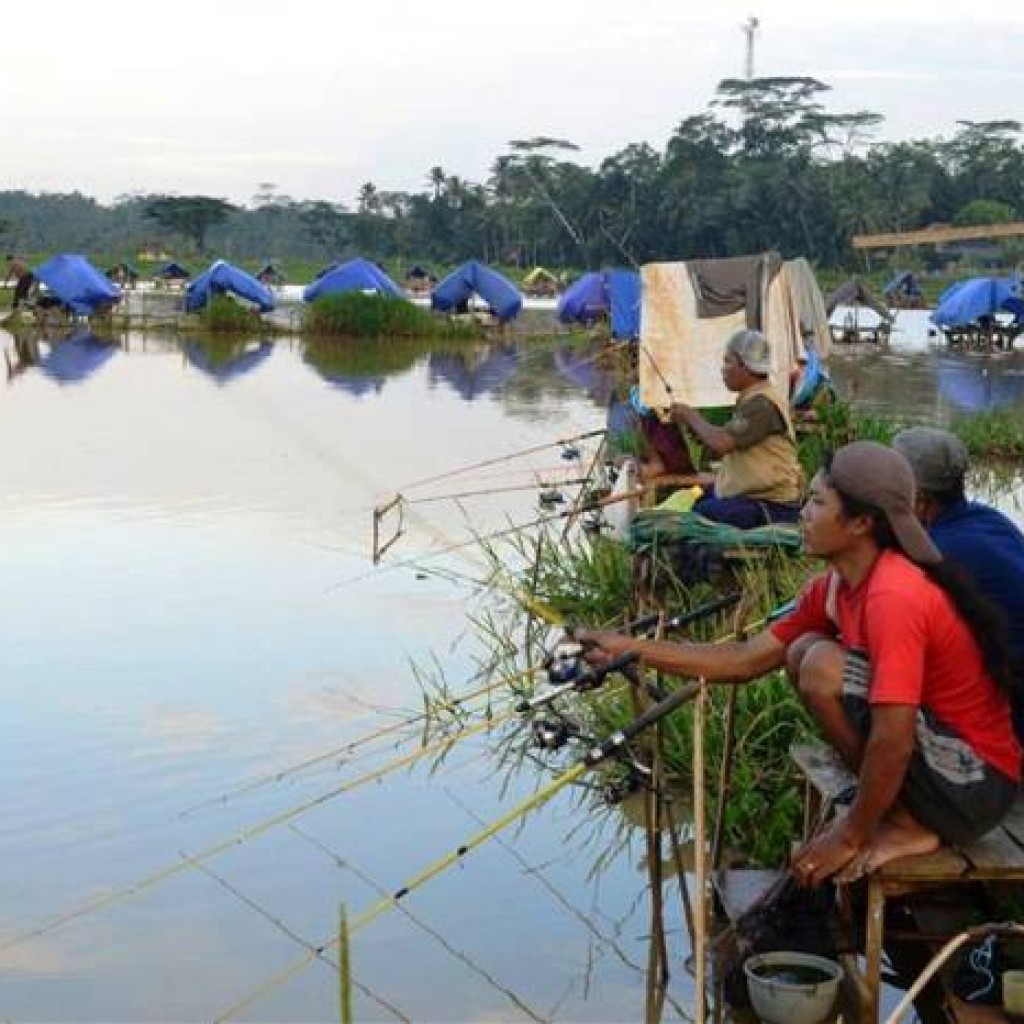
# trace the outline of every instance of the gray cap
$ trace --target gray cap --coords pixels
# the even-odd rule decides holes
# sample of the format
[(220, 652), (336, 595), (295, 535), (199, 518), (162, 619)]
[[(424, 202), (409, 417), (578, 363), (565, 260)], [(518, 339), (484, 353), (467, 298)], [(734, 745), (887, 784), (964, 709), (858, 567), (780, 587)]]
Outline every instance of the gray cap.
[(767, 376), (770, 372), (770, 352), (767, 339), (761, 332), (750, 329), (744, 329), (736, 332), (730, 337), (726, 345), (726, 351), (735, 355), (751, 373), (761, 376)]
[(893, 447), (901, 453), (912, 466), (918, 486), (922, 491), (939, 494), (955, 490), (961, 486), (969, 463), (968, 451), (962, 441), (954, 435), (944, 430), (926, 427), (914, 427), (899, 431), (893, 441)]
[(840, 448), (833, 457), (827, 476), (831, 486), (849, 496), (880, 509), (884, 514), (904, 554), (917, 564), (933, 564), (941, 561), (942, 556), (917, 518), (914, 510), (915, 482), (913, 470), (906, 458), (896, 450), (871, 441), (855, 441)]

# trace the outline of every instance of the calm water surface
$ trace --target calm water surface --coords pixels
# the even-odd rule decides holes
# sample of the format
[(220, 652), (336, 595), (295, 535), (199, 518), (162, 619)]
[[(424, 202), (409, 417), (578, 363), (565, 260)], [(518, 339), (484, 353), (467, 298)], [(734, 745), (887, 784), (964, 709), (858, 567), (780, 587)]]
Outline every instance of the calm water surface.
[[(371, 508), (395, 490), (422, 497), (511, 486), (573, 472), (554, 448), (416, 488), (416, 480), (604, 425), (605, 386), (595, 373), (548, 349), (480, 348), (458, 354), (365, 346), (320, 350), (289, 341), (229, 351), (131, 336), (117, 346), (28, 344), (0, 334), (10, 376), (0, 392), (0, 564), (6, 740), (0, 748), (6, 803), (1, 841), (0, 1016), (25, 1021), (213, 1020), (272, 982), (280, 982), (238, 1012), (242, 1020), (338, 1020), (337, 976), (307, 951), (334, 939), (341, 905), (354, 918), (534, 790), (538, 773), (507, 774), (492, 758), (496, 737), (478, 736), (458, 744), (441, 765), (407, 768), (371, 785), (319, 800), (346, 782), (413, 749), (404, 732), (345, 756), (343, 745), (418, 711), (421, 693), (411, 664), (441, 667), (453, 692), (468, 690), (481, 652), (466, 619), (483, 601), (473, 552), (437, 554), (474, 536), (536, 517), (536, 494), (526, 490), (419, 504), (406, 517), (406, 534), (377, 570), (370, 563)], [(642, 1015), (643, 983), (644, 946), (643, 874), (636, 840), (594, 881), (587, 876), (618, 825), (613, 811), (595, 826), (579, 794), (563, 793), (501, 842), (487, 844), (352, 937), (356, 1019), (620, 1021)], [(1016, 355), (989, 362), (898, 351), (836, 358), (838, 386), (864, 403), (942, 422), (958, 405), (1017, 399), (1023, 369)], [(673, 995), (689, 1003), (680, 948)]]

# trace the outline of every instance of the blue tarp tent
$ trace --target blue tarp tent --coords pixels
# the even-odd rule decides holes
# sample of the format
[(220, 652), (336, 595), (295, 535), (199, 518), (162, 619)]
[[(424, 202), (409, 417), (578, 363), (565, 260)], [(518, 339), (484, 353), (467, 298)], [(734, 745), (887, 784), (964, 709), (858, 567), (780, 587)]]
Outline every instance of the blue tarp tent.
[(226, 351), (197, 342), (188, 343), (184, 348), (185, 357), (189, 363), (205, 373), (220, 384), (226, 384), (252, 370), (266, 359), (272, 353), (274, 346), (272, 342), (263, 341), (256, 343), (244, 343), (232, 346)]
[(640, 320), (640, 275), (634, 271), (617, 269), (587, 273), (571, 285), (562, 296), (556, 309), (556, 315), (562, 323), (591, 323), (603, 315), (610, 318), (612, 337), (624, 340), (639, 338)]
[(375, 264), (362, 258), (356, 258), (344, 263), (337, 264), (323, 272), (316, 280), (306, 287), (303, 294), (304, 301), (311, 302), (322, 295), (353, 291), (372, 291), (384, 295), (404, 299), (404, 294), (397, 284)]
[(897, 274), (884, 288), (883, 294), (887, 299), (891, 296), (900, 294), (910, 298), (920, 298), (923, 293), (914, 273), (910, 271), (905, 271)]
[(165, 280), (186, 280), (191, 276), (188, 270), (179, 263), (175, 261), (171, 261), (158, 271), (156, 276)]
[(952, 327), (975, 323), (982, 316), (991, 316), (998, 312), (1009, 312), (1018, 317), (1024, 317), (1024, 300), (1021, 296), (1021, 282), (1019, 277), (971, 279), (955, 283), (940, 296), (938, 305), (930, 319), (939, 326)]
[(116, 303), (121, 297), (120, 289), (81, 255), (60, 255), (52, 258), (35, 269), (34, 274), (49, 290), (58, 299), (76, 314), (91, 315)]
[(255, 304), (261, 314), (274, 309), (274, 300), (271, 290), (256, 280), (253, 276), (223, 260), (218, 260), (211, 265), (208, 270), (191, 282), (186, 290), (185, 305), (186, 312), (195, 312), (203, 308), (208, 302), (212, 295), (232, 293)]
[(474, 260), (464, 264), (445, 278), (431, 293), (431, 308), (445, 312), (458, 311), (466, 306), (474, 292), (484, 301), (502, 322), (514, 319), (522, 307), (522, 297), (514, 285), (499, 273)]
[(90, 332), (86, 331), (52, 344), (47, 355), (41, 358), (38, 363), (40, 370), (47, 376), (61, 383), (80, 383), (101, 367), (119, 349), (115, 343), (100, 340)]

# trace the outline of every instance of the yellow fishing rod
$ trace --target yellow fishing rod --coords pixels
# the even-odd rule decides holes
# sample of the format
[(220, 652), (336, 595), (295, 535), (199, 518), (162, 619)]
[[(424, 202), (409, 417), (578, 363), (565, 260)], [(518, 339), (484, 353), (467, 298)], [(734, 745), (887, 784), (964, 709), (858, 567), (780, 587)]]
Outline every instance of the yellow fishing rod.
[(56, 917), (36, 927), (0, 942), (0, 951), (10, 949), (116, 904), (147, 892), (165, 881), (244, 843), (261, 836), (275, 828), (285, 824), (341, 795), (376, 781), (404, 767), (411, 766), (427, 756), (444, 754), (458, 742), (496, 727), (516, 716), (515, 709), (510, 709), (463, 729), (456, 735), (445, 737), (392, 760), (380, 767), (343, 783), (299, 805), (278, 813), (244, 829), (200, 851), (150, 874), (139, 880)]

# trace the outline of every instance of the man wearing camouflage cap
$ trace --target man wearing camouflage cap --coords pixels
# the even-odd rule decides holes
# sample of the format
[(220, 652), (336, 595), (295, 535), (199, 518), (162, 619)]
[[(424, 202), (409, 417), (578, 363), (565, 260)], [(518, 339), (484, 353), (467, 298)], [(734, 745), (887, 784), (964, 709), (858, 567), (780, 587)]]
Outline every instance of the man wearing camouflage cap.
[(722, 461), (715, 475), (706, 481), (708, 488), (693, 510), (710, 519), (746, 529), (772, 522), (794, 523), (798, 520), (802, 478), (788, 400), (774, 389), (769, 382), (770, 356), (768, 341), (760, 331), (740, 329), (729, 338), (723, 357), (722, 378), (727, 388), (738, 395), (732, 416), (723, 427), (713, 425), (692, 406), (676, 403), (671, 410), (674, 421), (690, 430)]
[(976, 584), (980, 592), (1004, 612), (1009, 629), (1008, 644), (1018, 687), (1011, 695), (1014, 725), (1018, 737), (1024, 737), (1024, 535), (1007, 516), (990, 506), (966, 497), (964, 482), (969, 463), (968, 451), (962, 441), (948, 431), (926, 427), (915, 427), (899, 431), (892, 444), (911, 463), (917, 483), (916, 513), (944, 558), (961, 568)]

